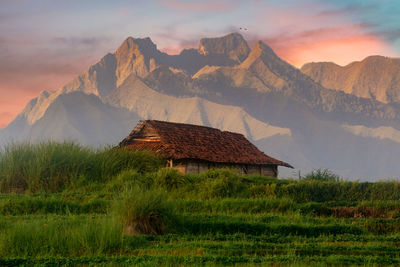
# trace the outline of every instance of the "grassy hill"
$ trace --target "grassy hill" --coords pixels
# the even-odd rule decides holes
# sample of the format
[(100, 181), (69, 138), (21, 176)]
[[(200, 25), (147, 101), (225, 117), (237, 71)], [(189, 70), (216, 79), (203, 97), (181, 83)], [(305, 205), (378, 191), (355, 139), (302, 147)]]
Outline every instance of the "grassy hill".
[(45, 143), (37, 145), (21, 144), (4, 147), (0, 153), (0, 266), (27, 265), (78, 265), (91, 266), (140, 265), (149, 266), (160, 265), (171, 266), (198, 265), (211, 266), (228, 265), (275, 266), (400, 265), (400, 184), (394, 181), (367, 183), (341, 181), (337, 176), (327, 171), (316, 171), (299, 180), (292, 179), (280, 180), (273, 178), (254, 176), (240, 176), (228, 170), (213, 170), (197, 175), (183, 175), (171, 170), (162, 169), (163, 160), (151, 154), (110, 148), (94, 150), (71, 143)]

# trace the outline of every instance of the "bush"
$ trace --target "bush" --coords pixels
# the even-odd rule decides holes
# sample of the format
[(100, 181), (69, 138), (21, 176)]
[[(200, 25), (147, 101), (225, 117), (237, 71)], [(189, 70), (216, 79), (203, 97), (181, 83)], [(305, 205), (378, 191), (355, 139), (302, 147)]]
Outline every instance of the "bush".
[(303, 178), (301, 177), (302, 180), (309, 180), (328, 181), (338, 181), (340, 180), (340, 176), (327, 169), (316, 169), (318, 170), (313, 170), (304, 177)]
[(246, 192), (250, 194), (251, 191), (245, 190), (245, 185), (241, 182), (241, 178), (232, 170), (228, 169), (221, 169), (217, 170), (211, 170), (204, 173), (200, 175), (201, 179), (201, 195), (203, 199), (221, 198), (234, 197), (240, 195), (240, 193)]
[(116, 202), (115, 207), (119, 220), (124, 228), (127, 235), (148, 234), (157, 235), (162, 234), (169, 229), (174, 219), (174, 214), (172, 205), (167, 199), (165, 192), (161, 190), (152, 190), (146, 191), (138, 187), (127, 191), (126, 191), (122, 199), (122, 200)]
[(155, 178), (156, 178), (156, 183), (162, 187), (168, 190), (176, 189), (186, 184), (187, 182), (186, 176), (180, 173), (175, 169), (167, 168), (158, 171)]
[(118, 192), (122, 192), (127, 189), (131, 188), (138, 187), (148, 190), (149, 189), (153, 186), (154, 180), (155, 179), (152, 174), (141, 174), (136, 171), (137, 170), (132, 169), (128, 169), (122, 171), (112, 179), (111, 180), (107, 185), (108, 190), (111, 191)]

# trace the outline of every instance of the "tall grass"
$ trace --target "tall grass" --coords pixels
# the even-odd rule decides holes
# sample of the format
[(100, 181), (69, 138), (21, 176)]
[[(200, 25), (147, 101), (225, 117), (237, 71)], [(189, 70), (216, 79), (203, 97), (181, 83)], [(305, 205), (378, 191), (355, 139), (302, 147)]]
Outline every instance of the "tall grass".
[(27, 191), (34, 192), (43, 191), (56, 192), (61, 191), (68, 187), (72, 187), (95, 182), (103, 182), (109, 180), (114, 176), (127, 169), (133, 169), (140, 173), (150, 172), (155, 171), (161, 167), (163, 163), (162, 159), (152, 154), (141, 151), (133, 151), (122, 149), (104, 148), (106, 149), (96, 150), (80, 146), (74, 143), (68, 142), (61, 143), (49, 142), (34, 144), (25, 143), (8, 145), (0, 151), (0, 192), (23, 192)]
[(124, 231), (127, 235), (150, 234), (154, 235), (163, 234), (165, 231), (170, 229), (175, 218), (173, 207), (167, 198), (166, 193), (162, 190), (143, 190), (143, 188), (137, 187), (125, 191), (123, 198), (115, 203), (114, 209), (117, 215), (118, 220), (124, 229)]
[(58, 255), (80, 256), (83, 255), (101, 255), (118, 251), (124, 247), (124, 239), (122, 231), (119, 225), (113, 218), (101, 217), (85, 217), (72, 215), (65, 217), (52, 217), (38, 218), (31, 220), (18, 221), (0, 231), (0, 257), (9, 256), (35, 256)]
[(0, 192), (5, 193), (15, 192), (19, 193), (28, 192), (56, 192), (82, 190), (109, 190), (113, 192), (121, 192), (128, 186), (132, 188), (139, 186), (147, 190), (161, 188), (168, 191), (170, 195), (177, 198), (198, 199), (251, 198), (285, 198), (300, 202), (359, 201), (386, 200), (400, 200), (400, 183), (395, 181), (370, 183), (366, 182), (350, 182), (339, 180), (338, 176), (327, 170), (316, 170), (306, 175), (304, 179), (298, 180), (287, 180), (250, 176), (242, 176), (230, 170), (210, 170), (200, 174), (184, 175), (170, 169), (161, 169), (164, 163), (163, 159), (143, 151), (134, 151), (123, 149), (106, 148), (98, 150), (92, 149), (68, 142), (60, 143), (46, 142), (38, 144), (15, 144), (4, 147), (0, 152)]

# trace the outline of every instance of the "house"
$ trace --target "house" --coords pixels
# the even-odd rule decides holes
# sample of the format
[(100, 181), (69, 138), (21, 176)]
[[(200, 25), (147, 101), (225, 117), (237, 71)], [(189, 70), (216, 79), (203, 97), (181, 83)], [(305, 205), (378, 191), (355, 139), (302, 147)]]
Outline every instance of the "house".
[(130, 135), (120, 142), (119, 147), (138, 150), (145, 150), (154, 152), (167, 159), (168, 166), (174, 168), (183, 173), (199, 173), (214, 168), (229, 168), (234, 169), (243, 174), (258, 174), (264, 176), (278, 177), (278, 166), (293, 167), (289, 164), (266, 155), (246, 139), (242, 134), (224, 131), (210, 127), (153, 120), (140, 121)]

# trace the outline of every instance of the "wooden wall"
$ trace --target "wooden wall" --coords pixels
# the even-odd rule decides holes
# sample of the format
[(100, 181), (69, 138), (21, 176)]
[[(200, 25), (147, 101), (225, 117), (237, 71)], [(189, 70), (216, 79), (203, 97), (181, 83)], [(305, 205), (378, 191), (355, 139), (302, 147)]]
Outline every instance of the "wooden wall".
[(261, 167), (261, 174), (262, 176), (277, 177), (278, 175), (278, 166), (274, 165), (270, 165), (272, 166), (265, 166)]
[(278, 169), (276, 165), (269, 165), (265, 166), (255, 165), (233, 164), (212, 163), (208, 162), (191, 160), (184, 160), (180, 161), (173, 161), (173, 168), (177, 169), (180, 172), (186, 174), (192, 173), (193, 174), (197, 174), (206, 171), (210, 169), (216, 169), (227, 168), (232, 169), (241, 174), (256, 174), (264, 176), (277, 177), (278, 173)]

